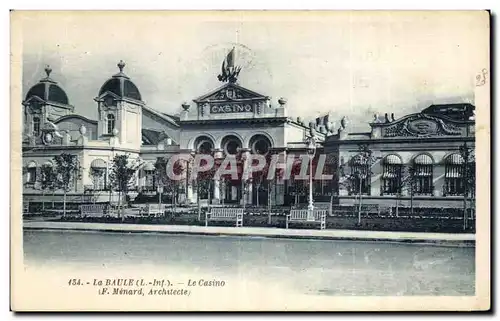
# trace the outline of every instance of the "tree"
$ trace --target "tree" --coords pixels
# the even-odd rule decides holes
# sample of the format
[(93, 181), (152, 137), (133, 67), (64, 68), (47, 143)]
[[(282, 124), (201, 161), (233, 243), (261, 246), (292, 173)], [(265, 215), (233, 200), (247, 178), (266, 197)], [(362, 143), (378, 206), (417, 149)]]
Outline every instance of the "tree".
[(244, 177), (243, 173), (245, 173), (245, 167), (250, 165), (247, 159), (246, 154), (238, 153), (236, 156), (236, 162), (240, 179), (242, 192), (242, 206), (244, 211), (246, 206), (246, 202), (249, 192), (249, 188), (252, 183), (252, 178), (251, 176), (247, 177)]
[(128, 189), (128, 185), (130, 181), (134, 175), (137, 170), (130, 165), (129, 153), (122, 155), (117, 155), (113, 158), (111, 170), (110, 175), (110, 182), (114, 189), (119, 192), (118, 207), (118, 217), (121, 217), (121, 212), (122, 194), (127, 196)]
[(474, 148), (468, 146), (465, 141), (464, 144), (459, 147), (459, 152), (461, 157), (463, 161), (462, 166), (462, 176), (464, 192), (463, 208), (464, 216), (463, 227), (465, 231), (467, 228), (467, 211), (468, 213), (467, 204), (467, 199), (470, 195), (470, 201), (472, 206), (472, 201), (475, 190), (475, 157)]
[[(411, 162), (407, 164), (404, 164), (402, 168), (401, 175), (400, 185), (398, 191), (398, 197), (401, 195), (402, 191), (407, 191), (410, 196), (410, 212), (413, 216), (414, 209), (413, 204), (413, 200), (417, 187), (417, 182), (414, 164)], [(396, 215), (398, 216), (399, 208), (399, 204), (397, 203), (396, 211)]]
[(373, 155), (373, 153), (366, 144), (360, 144), (358, 147), (358, 153), (350, 160), (352, 171), (352, 177), (351, 177), (359, 194), (358, 220), (358, 224), (361, 224), (362, 201), (362, 197), (363, 181), (367, 182), (370, 178), (373, 173), (372, 173), (371, 169), (376, 160), (376, 159)]
[[(356, 191), (356, 182), (357, 178), (355, 175), (351, 174), (345, 173), (345, 168), (343, 168), (347, 165), (341, 165), (340, 170), (339, 184), (339, 188), (342, 187), (347, 191), (348, 195), (353, 195), (357, 196)], [(353, 215), (355, 211), (353, 208)]]
[[(338, 155), (334, 154), (328, 154), (327, 157), (326, 162), (329, 166), (326, 168), (331, 169), (325, 174), (330, 175), (332, 175), (331, 182), (339, 182), (339, 184), (344, 171), (343, 166), (344, 168), (345, 164), (341, 165), (339, 165), (338, 159)], [(336, 190), (336, 188), (333, 184), (331, 187), (332, 188), (330, 196), (329, 209), (329, 213), (332, 213), (333, 209), (333, 202), (336, 195), (335, 196), (334, 190)]]
[(55, 186), (62, 189), (64, 194), (63, 201), (63, 218), (66, 214), (66, 202), (67, 192), (70, 190), (79, 174), (81, 168), (80, 167), (77, 155), (62, 153), (62, 154), (54, 157), (54, 162), (56, 165), (54, 174), (56, 178)]
[(307, 193), (307, 189), (308, 187), (304, 179), (297, 179), (296, 175), (297, 176), (299, 176), (302, 165), (302, 159), (295, 159), (292, 165), (289, 181), (290, 180), (294, 195), (294, 206), (296, 206), (299, 202), (299, 196), (305, 196)]
[[(280, 168), (276, 168), (274, 177), (268, 179), (269, 172), (271, 165), (272, 156), (270, 153), (265, 156), (265, 163), (262, 169), (252, 172), (251, 183), (255, 186), (256, 192), (256, 206), (259, 207), (260, 205), (260, 192), (267, 191), (267, 202), (268, 220), (268, 224), (271, 224), (272, 217), (271, 212), (272, 208), (271, 201), (271, 193), (272, 189), (275, 185), (277, 180), (283, 175), (284, 171)], [(258, 161), (257, 159), (253, 159), (253, 166), (257, 165)]]
[[(270, 187), (266, 185), (267, 178), (269, 170), (270, 162), (270, 157), (266, 157), (266, 160), (263, 168), (260, 170), (252, 172), (252, 180), (254, 187), (255, 185), (256, 193), (256, 206), (259, 207), (260, 205), (260, 199), (259, 195), (261, 191), (268, 191)], [(254, 166), (258, 163), (258, 159), (252, 159), (252, 166)], [(268, 201), (269, 203), (269, 199), (268, 197)]]
[[(211, 188), (217, 168), (217, 164), (220, 166), (218, 163), (213, 165), (209, 170), (197, 172), (197, 176), (195, 181), (196, 185), (197, 196), (198, 216), (198, 221), (201, 221), (201, 209), (200, 194), (202, 193), (207, 195), (208, 202), (208, 206), (210, 206), (211, 200)], [(199, 166), (202, 167), (207, 165), (207, 159), (201, 159)]]
[[(156, 173), (156, 180), (158, 183), (159, 191), (158, 189), (159, 203), (161, 206), (162, 191), (167, 193), (171, 195), (171, 201), (172, 207), (174, 212), (176, 212), (177, 198), (179, 190), (180, 185), (182, 184), (182, 180), (178, 179), (174, 179), (168, 175), (167, 170), (168, 159), (164, 157), (159, 157), (155, 163)], [(173, 165), (172, 170), (173, 174), (179, 177), (183, 175), (186, 171), (186, 167), (182, 165), (178, 160)]]
[[(43, 164), (41, 168), (41, 188), (42, 192), (49, 191), (50, 191), (54, 192), (56, 188), (57, 182), (57, 178), (56, 173), (52, 165), (48, 164)], [(45, 204), (43, 196), (42, 199), (42, 210), (45, 210)]]
[(283, 179), (283, 178), (285, 174), (285, 169), (283, 168), (275, 168), (275, 172), (273, 177), (270, 179), (266, 179), (269, 174), (270, 166), (272, 157), (271, 153), (266, 156), (266, 162), (265, 169), (264, 167), (263, 171), (265, 174), (264, 179), (268, 180), (267, 181), (267, 196), (268, 202), (267, 206), (268, 212), (268, 224), (270, 225), (272, 222), (272, 200), (271, 193), (273, 189), (276, 189), (277, 184), (278, 180)]

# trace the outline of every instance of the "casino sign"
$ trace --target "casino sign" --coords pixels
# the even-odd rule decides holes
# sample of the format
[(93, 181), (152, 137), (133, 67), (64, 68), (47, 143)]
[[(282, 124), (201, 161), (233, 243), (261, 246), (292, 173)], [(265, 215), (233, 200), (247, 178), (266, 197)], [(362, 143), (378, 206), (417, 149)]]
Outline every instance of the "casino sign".
[(249, 112), (253, 113), (253, 106), (249, 104), (228, 104), (224, 105), (220, 104), (222, 105), (214, 105), (210, 106), (210, 112), (211, 114), (232, 113), (236, 113)]

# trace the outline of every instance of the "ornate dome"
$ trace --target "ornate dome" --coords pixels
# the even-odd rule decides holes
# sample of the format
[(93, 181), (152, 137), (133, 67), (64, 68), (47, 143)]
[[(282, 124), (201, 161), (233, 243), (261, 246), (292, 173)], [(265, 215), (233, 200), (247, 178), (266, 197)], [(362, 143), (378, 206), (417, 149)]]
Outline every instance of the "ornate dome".
[(110, 92), (122, 98), (130, 98), (135, 100), (142, 101), (141, 95), (136, 85), (132, 82), (128, 76), (123, 73), (123, 68), (125, 67), (125, 63), (121, 60), (117, 65), (120, 71), (118, 74), (112, 76), (112, 78), (106, 81), (99, 91), (99, 97), (106, 92)]
[(33, 86), (28, 92), (26, 96), (25, 100), (35, 96), (41, 99), (46, 102), (58, 103), (59, 104), (69, 105), (69, 101), (67, 96), (65, 92), (55, 81), (50, 78), (50, 74), (52, 70), (49, 65), (45, 69), (47, 76), (39, 81), (39, 83)]

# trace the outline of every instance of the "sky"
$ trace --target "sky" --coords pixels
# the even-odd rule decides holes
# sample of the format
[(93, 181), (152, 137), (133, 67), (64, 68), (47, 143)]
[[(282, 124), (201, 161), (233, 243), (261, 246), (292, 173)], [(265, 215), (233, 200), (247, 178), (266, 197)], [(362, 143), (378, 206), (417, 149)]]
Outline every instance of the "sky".
[(301, 13), (243, 12), (151, 12), (35, 12), (21, 16), (23, 95), (45, 75), (44, 68), (49, 64), (53, 70), (51, 76), (66, 92), (77, 113), (93, 119), (97, 118), (97, 105), (94, 99), (103, 83), (119, 70), (116, 65), (122, 59), (126, 64), (124, 71), (138, 87), (147, 105), (162, 112), (174, 114), (180, 111), (180, 106), (222, 85), (217, 78), (223, 58), (232, 47), (236, 48), (236, 63), (243, 67), (239, 79), (239, 85), (271, 97), (274, 105), (281, 96), (288, 100), (288, 115), (308, 120), (329, 112), (338, 123), (342, 116), (347, 116), (353, 126), (360, 127), (373, 119), (373, 114), (395, 113), (396, 118), (418, 111), (432, 104), (474, 102), (475, 75), (488, 65), (488, 15), (484, 12), (305, 12)]

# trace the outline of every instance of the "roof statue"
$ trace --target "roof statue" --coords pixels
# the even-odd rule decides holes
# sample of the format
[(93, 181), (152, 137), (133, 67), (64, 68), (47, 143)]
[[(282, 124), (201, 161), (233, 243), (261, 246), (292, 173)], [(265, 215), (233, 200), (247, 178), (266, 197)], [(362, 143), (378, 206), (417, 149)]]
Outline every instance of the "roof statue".
[(237, 82), (237, 78), (241, 70), (241, 66), (236, 66), (234, 65), (235, 57), (235, 47), (233, 47), (224, 60), (221, 67), (221, 74), (218, 75), (218, 80), (222, 82), (226, 82), (235, 83)]
[(347, 124), (347, 118), (344, 116), (343, 116), (340, 123), (341, 123), (341, 128), (344, 129), (346, 128)]

